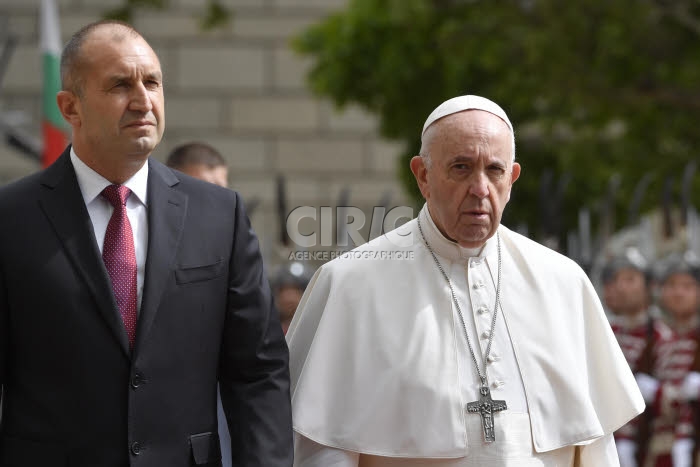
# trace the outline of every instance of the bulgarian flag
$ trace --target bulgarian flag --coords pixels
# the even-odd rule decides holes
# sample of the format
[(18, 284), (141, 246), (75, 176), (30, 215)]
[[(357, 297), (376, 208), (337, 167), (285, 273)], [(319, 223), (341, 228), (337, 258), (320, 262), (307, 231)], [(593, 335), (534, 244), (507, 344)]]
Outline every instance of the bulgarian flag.
[(60, 63), (61, 43), (57, 8), (54, 0), (42, 0), (40, 14), (40, 35), (43, 63), (42, 126), (43, 139), (42, 160), (42, 166), (47, 167), (57, 159), (68, 144), (67, 138), (64, 130), (65, 124), (56, 102), (56, 96), (60, 88)]

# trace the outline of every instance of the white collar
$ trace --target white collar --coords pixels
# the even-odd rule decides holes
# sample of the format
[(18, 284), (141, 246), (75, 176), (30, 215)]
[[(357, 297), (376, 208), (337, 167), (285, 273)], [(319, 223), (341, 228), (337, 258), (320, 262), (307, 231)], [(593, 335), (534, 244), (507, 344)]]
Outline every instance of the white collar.
[[(95, 198), (101, 194), (104, 189), (112, 183), (87, 165), (76, 154), (73, 147), (71, 147), (70, 156), (83, 197), (86, 205), (89, 205)], [(140, 170), (122, 185), (127, 186), (143, 205), (147, 206), (148, 163), (144, 163)]]
[(634, 328), (639, 327), (648, 323), (650, 318), (647, 308), (638, 312), (633, 315), (624, 315), (613, 313), (611, 317), (611, 322), (620, 326), (624, 328)]
[(477, 248), (466, 248), (461, 246), (455, 242), (446, 238), (437, 227), (434, 222), (428, 208), (427, 203), (425, 203), (418, 216), (420, 220), (426, 240), (437, 255), (448, 259), (452, 261), (465, 262), (472, 258), (486, 258), (496, 253), (496, 242), (493, 236), (486, 241), (484, 246)]

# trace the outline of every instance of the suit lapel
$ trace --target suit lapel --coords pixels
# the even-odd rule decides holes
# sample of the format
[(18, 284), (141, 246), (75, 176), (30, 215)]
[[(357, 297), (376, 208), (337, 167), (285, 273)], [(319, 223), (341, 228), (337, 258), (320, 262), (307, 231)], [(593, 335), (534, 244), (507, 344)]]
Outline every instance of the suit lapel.
[(51, 223), (62, 243), (68, 257), (88, 287), (97, 304), (97, 307), (126, 355), (130, 355), (127, 335), (119, 314), (109, 279), (97, 245), (92, 224), (80, 190), (74, 170), (70, 161), (70, 146), (55, 163), (45, 171), (41, 181), (44, 188), (40, 202), (41, 208)]
[(180, 239), (184, 223), (187, 207), (187, 195), (172, 188), (180, 182), (171, 171), (157, 161), (149, 160), (148, 199), (148, 248), (142, 304), (139, 315), (135, 347), (135, 353), (145, 341), (158, 309), (161, 297), (168, 282), (172, 277), (173, 263)]

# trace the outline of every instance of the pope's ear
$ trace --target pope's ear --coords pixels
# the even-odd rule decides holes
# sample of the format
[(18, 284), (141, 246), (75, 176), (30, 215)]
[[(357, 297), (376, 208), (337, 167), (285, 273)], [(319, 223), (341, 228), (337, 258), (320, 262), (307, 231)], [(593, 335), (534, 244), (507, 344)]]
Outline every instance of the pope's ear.
[(512, 186), (517, 179), (519, 178), (521, 170), (521, 167), (519, 163), (515, 162), (514, 162), (512, 166), (511, 175), (511, 180), (508, 189), (506, 203), (510, 200)]
[(427, 200), (429, 197), (429, 193), (427, 179), (427, 175), (428, 169), (426, 166), (425, 160), (423, 156), (418, 155), (413, 157), (410, 162), (410, 167), (416, 179), (419, 188), (423, 196)]
[(62, 90), (57, 93), (56, 99), (59, 110), (67, 123), (74, 127), (79, 126), (81, 121), (79, 109), (79, 99), (73, 92)]
[(511, 185), (519, 178), (521, 171), (521, 167), (519, 163), (515, 162), (513, 162), (511, 176)]

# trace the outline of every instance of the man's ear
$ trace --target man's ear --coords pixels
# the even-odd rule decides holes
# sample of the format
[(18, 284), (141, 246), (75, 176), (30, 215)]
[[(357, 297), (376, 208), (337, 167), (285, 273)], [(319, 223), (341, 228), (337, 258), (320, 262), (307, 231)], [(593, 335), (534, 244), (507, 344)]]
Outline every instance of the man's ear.
[(508, 188), (508, 192), (506, 201), (507, 203), (510, 199), (511, 191), (513, 183), (519, 178), (521, 171), (521, 167), (519, 163), (515, 162), (513, 162), (511, 173), (511, 178), (510, 183)]
[(519, 177), (521, 172), (521, 166), (518, 162), (513, 162), (512, 167), (511, 176), (511, 180), (510, 184), (512, 185)]
[(61, 90), (57, 94), (56, 98), (58, 107), (65, 121), (73, 127), (80, 126), (81, 122), (80, 110), (79, 108), (80, 104), (79, 99), (72, 91)]
[(429, 192), (427, 180), (427, 175), (428, 169), (425, 164), (425, 160), (421, 155), (412, 157), (410, 163), (410, 167), (416, 179), (419, 188), (424, 198), (428, 200), (429, 196)]

